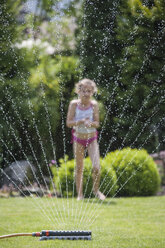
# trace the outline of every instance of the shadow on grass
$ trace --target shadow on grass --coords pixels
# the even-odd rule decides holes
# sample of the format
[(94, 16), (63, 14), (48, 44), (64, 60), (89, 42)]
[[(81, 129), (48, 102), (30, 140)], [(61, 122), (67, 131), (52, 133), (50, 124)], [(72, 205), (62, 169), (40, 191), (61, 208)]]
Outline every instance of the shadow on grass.
[(92, 204), (96, 204), (111, 205), (115, 205), (118, 204), (114, 201), (109, 200), (111, 199), (106, 199), (103, 201), (100, 200), (96, 198), (92, 198), (88, 199), (89, 198), (84, 198), (84, 200), (83, 201), (87, 203), (87, 202)]

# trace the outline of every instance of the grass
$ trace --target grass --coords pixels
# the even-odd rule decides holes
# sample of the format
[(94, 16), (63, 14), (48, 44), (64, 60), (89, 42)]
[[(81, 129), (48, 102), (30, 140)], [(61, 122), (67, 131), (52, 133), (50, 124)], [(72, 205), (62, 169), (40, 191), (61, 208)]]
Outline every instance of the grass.
[(45, 241), (39, 242), (37, 237), (17, 237), (0, 240), (0, 248), (40, 248), (44, 247), (48, 248), (53, 247), (79, 247), (83, 248), (85, 247), (124, 248), (128, 247), (135, 248), (165, 248), (165, 196), (159, 197), (120, 198), (111, 199), (110, 205), (107, 199), (102, 205), (96, 200), (94, 202), (86, 200), (83, 202), (77, 202), (76, 199), (68, 199), (32, 198), (16, 198), (0, 199), (0, 235), (15, 233), (30, 233), (43, 230), (92, 230), (92, 241)]

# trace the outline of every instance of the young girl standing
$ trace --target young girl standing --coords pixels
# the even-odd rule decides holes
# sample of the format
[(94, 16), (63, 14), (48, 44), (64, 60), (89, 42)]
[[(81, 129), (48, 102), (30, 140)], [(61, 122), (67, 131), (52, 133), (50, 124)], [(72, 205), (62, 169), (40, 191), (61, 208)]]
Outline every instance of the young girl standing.
[(99, 110), (97, 101), (93, 100), (92, 99), (93, 94), (98, 91), (95, 82), (89, 79), (84, 79), (76, 84), (76, 92), (78, 95), (78, 99), (71, 101), (69, 107), (67, 117), (67, 127), (72, 128), (72, 136), (74, 155), (76, 162), (76, 188), (78, 197), (76, 198), (79, 200), (83, 199), (83, 162), (85, 150), (87, 149), (89, 155), (92, 162), (93, 170), (93, 192), (100, 200), (104, 200), (105, 196), (99, 191), (100, 175), (100, 157), (99, 148), (97, 140), (97, 130), (96, 130), (99, 126)]

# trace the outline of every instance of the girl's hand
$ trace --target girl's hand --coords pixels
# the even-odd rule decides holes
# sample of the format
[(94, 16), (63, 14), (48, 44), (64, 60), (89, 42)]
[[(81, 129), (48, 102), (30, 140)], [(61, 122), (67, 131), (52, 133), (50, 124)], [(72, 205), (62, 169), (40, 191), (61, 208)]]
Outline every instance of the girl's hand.
[(81, 119), (83, 120), (79, 120), (77, 124), (79, 125), (84, 124), (85, 124), (86, 119)]
[(85, 119), (84, 125), (87, 127), (91, 127), (92, 123), (88, 117), (87, 119)]

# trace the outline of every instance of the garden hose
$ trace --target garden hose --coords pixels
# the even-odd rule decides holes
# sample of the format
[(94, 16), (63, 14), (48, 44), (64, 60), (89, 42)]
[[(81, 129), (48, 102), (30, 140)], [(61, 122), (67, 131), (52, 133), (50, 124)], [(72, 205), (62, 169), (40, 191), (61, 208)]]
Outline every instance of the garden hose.
[(32, 236), (32, 234), (28, 233), (14, 233), (16, 234), (12, 234), (0, 236), (0, 239), (3, 239), (12, 237), (23, 236)]
[(53, 240), (57, 239), (62, 240), (91, 240), (91, 231), (56, 231), (48, 230), (44, 230), (40, 232), (26, 233), (19, 233), (6, 235), (0, 236), (0, 239), (3, 239), (12, 237), (23, 236), (27, 236), (40, 237), (40, 241), (47, 240)]

